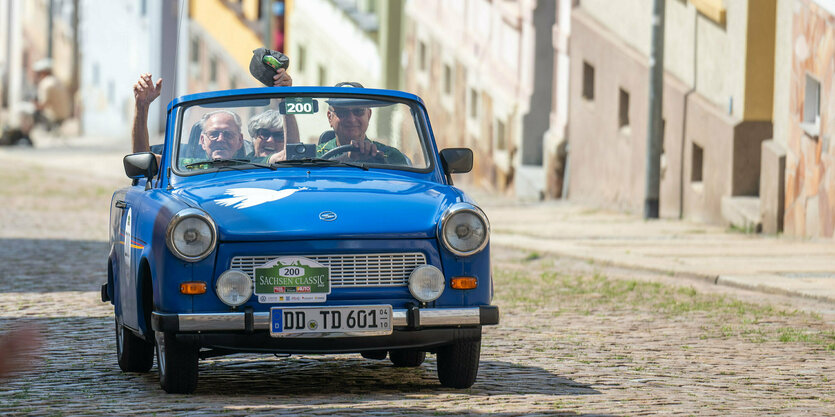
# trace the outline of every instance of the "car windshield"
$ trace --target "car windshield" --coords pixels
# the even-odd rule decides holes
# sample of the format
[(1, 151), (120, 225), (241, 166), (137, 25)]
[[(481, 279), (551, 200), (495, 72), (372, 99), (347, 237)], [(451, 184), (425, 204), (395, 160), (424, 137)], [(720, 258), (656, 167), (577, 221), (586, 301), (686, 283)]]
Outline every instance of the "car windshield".
[(426, 144), (420, 131), (422, 125), (417, 119), (417, 108), (389, 98), (312, 95), (296, 96), (280, 98), (239, 98), (194, 105), (187, 108), (182, 114), (181, 130), (177, 140), (174, 164), (176, 172), (186, 174), (231, 169), (273, 169), (289, 166), (349, 166), (363, 169), (378, 168), (413, 170), (427, 170), (430, 165)]

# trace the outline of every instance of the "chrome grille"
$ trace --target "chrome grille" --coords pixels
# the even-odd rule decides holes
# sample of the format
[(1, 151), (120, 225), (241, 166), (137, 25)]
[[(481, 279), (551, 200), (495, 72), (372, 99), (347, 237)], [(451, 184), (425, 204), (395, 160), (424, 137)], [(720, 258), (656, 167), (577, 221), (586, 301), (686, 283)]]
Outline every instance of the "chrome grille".
[[(314, 255), (291, 255), (307, 258), (326, 266), (330, 266), (331, 287), (375, 287), (408, 286), (408, 277), (415, 268), (426, 263), (425, 255), (421, 253), (389, 253), (387, 254), (348, 254)], [(254, 269), (278, 257), (279, 256), (237, 256), (232, 259), (230, 268), (240, 270), (254, 278)]]

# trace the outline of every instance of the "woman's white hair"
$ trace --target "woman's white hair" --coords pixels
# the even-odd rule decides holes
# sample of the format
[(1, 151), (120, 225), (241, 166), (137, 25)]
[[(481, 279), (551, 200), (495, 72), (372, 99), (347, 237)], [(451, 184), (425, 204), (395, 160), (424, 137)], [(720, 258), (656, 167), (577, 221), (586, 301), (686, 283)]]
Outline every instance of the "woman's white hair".
[(257, 130), (262, 129), (267, 129), (276, 130), (284, 128), (284, 118), (277, 110), (268, 110), (260, 114), (251, 118), (248, 124), (248, 131), (251, 137), (255, 138)]

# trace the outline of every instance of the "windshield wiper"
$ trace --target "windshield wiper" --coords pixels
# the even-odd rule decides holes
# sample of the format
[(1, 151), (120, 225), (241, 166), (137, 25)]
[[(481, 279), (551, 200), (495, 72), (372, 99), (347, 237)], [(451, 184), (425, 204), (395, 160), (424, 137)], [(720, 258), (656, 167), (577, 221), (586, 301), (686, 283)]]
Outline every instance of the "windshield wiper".
[(317, 165), (340, 166), (344, 166), (358, 168), (367, 171), (368, 167), (364, 164), (360, 164), (328, 159), (316, 158), (301, 158), (303, 159), (287, 160), (274, 162), (272, 165)]
[(266, 164), (259, 163), (243, 159), (226, 158), (224, 159), (216, 159), (208, 161), (197, 162), (188, 164), (185, 167), (188, 169), (202, 165), (227, 167), (231, 168), (240, 165), (247, 165), (274, 170), (278, 169), (275, 166)]

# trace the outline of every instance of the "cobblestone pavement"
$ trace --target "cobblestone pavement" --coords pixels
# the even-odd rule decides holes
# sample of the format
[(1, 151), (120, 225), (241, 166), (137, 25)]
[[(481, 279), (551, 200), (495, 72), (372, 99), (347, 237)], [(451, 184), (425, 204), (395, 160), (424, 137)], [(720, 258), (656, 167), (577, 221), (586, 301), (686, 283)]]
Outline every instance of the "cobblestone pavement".
[(156, 367), (146, 374), (122, 374), (116, 362), (112, 310), (99, 300), (98, 287), (105, 277), (107, 207), (110, 191), (126, 182), (112, 179), (74, 176), (45, 169), (30, 171), (5, 163), (0, 168), (0, 333), (15, 327), (38, 325), (46, 340), (35, 367), (0, 382), (0, 413), (72, 415), (86, 414), (297, 415), (678, 415), (835, 415), (835, 319), (827, 312), (832, 306), (727, 288), (703, 288), (699, 283), (677, 282), (672, 286), (666, 278), (494, 247), (496, 301), (502, 310), (501, 325), (485, 329), (479, 378), (471, 390), (442, 389), (436, 380), (434, 355), (417, 369), (395, 369), (386, 361), (369, 361), (357, 355), (276, 357), (264, 355), (236, 355), (201, 361), (199, 387), (194, 395), (167, 395), (159, 388)]

